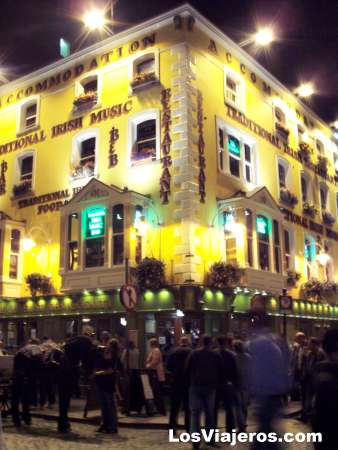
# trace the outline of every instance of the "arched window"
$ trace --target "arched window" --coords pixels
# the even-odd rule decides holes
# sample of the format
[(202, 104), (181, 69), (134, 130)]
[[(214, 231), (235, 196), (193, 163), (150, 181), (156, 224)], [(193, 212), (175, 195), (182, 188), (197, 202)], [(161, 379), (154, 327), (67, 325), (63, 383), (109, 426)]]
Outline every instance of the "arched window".
[(262, 270), (270, 270), (270, 255), (269, 232), (269, 220), (265, 216), (261, 215), (257, 215), (256, 226), (257, 232), (258, 246), (258, 250), (259, 268)]
[(320, 183), (319, 187), (320, 195), (320, 203), (322, 211), (326, 211), (327, 210), (328, 202), (328, 188), (325, 184), (321, 183)]
[(289, 131), (287, 127), (286, 116), (285, 112), (283, 111), (281, 107), (275, 105), (274, 110), (274, 114), (275, 126), (276, 132), (278, 137), (285, 142), (289, 141), (288, 140), (289, 135)]
[(91, 108), (97, 104), (99, 95), (99, 79), (97, 74), (88, 75), (77, 81), (76, 85), (75, 93), (74, 106), (75, 110), (80, 111), (85, 110)]
[(14, 174), (13, 195), (15, 197), (27, 194), (33, 189), (34, 181), (34, 170), (35, 160), (34, 162), (35, 155), (34, 151), (27, 151), (17, 157), (16, 162), (16, 169)]
[(245, 108), (245, 84), (240, 76), (235, 72), (231, 70), (227, 67), (225, 67), (224, 72), (224, 85), (225, 101), (236, 107), (236, 108), (244, 110)]
[(113, 232), (113, 265), (118, 265), (123, 264), (124, 260), (124, 204), (118, 204), (113, 206), (112, 214), (113, 214), (112, 220)]
[(39, 97), (35, 97), (28, 100), (21, 104), (20, 109), (19, 116), (19, 120), (17, 130), (19, 133), (22, 132), (27, 131), (36, 127), (40, 124), (38, 123), (39, 103)]
[(131, 88), (133, 92), (137, 91), (139, 89), (147, 87), (159, 81), (159, 51), (149, 52), (138, 57), (133, 60), (131, 72), (130, 83)]
[(280, 192), (283, 189), (287, 189), (290, 184), (290, 164), (286, 159), (279, 157), (278, 156), (277, 162), (278, 160), (278, 174), (279, 188)]
[(73, 147), (71, 157), (71, 180), (74, 180), (88, 178), (95, 176), (97, 173), (97, 167), (98, 163), (97, 154), (98, 149), (97, 140), (97, 130), (87, 130), (79, 134), (74, 137), (73, 142)]
[(286, 125), (286, 118), (285, 114), (281, 108), (277, 106), (274, 109), (275, 118), (277, 123), (284, 126)]
[(159, 158), (160, 152), (159, 121), (159, 115), (157, 110), (150, 110), (136, 115), (130, 119), (129, 123), (130, 151), (130, 165), (133, 166), (153, 161)]

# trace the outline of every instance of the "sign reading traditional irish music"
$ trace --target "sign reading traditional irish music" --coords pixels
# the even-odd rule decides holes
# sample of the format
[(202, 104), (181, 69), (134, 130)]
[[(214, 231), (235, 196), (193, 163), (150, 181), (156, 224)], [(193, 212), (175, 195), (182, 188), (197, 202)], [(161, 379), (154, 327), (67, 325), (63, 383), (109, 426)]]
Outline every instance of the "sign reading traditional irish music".
[(104, 235), (105, 231), (105, 219), (106, 213), (105, 208), (101, 207), (95, 207), (88, 209), (86, 215), (87, 215), (86, 220), (86, 237), (89, 238), (100, 237)]

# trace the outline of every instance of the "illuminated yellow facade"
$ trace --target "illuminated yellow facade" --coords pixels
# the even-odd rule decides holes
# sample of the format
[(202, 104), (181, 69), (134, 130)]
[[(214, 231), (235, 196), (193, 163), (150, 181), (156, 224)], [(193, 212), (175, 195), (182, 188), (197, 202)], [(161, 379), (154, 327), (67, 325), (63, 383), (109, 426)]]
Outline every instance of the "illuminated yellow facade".
[[(241, 286), (276, 296), (286, 287), (290, 272), (298, 272), (302, 277), (290, 291), (295, 299), (302, 298), (301, 285), (311, 278), (334, 282), (338, 273), (336, 262), (338, 255), (337, 200), (338, 188), (336, 174), (338, 150), (330, 128), (260, 65), (192, 8), (183, 6), (90, 47), (0, 88), (0, 180), (1, 242), (0, 295), (5, 299), (31, 296), (24, 278), (33, 272), (50, 276), (55, 296), (69, 295), (86, 290), (118, 288), (125, 284), (128, 269), (146, 256), (162, 259), (166, 266), (167, 285), (206, 285), (210, 265), (217, 261), (235, 262), (245, 270)], [(90, 213), (98, 223), (97, 208), (104, 210), (102, 241), (87, 242)], [(123, 230), (114, 229), (113, 207), (123, 205), (123, 211), (116, 209), (116, 218), (123, 218)]]

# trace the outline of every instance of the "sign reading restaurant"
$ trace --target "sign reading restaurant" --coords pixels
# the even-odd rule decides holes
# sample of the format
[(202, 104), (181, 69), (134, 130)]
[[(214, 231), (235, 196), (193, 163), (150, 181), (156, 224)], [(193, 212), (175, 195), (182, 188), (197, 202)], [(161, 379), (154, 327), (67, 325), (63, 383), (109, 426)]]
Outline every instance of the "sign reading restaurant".
[(155, 44), (155, 33), (140, 39), (114, 49), (101, 55), (92, 58), (82, 63), (76, 65), (48, 78), (41, 80), (34, 84), (28, 86), (17, 91), (13, 92), (6, 96), (0, 98), (0, 108), (7, 106), (21, 100), (26, 97), (43, 92), (50, 89), (57, 87), (74, 79), (87, 72), (109, 64), (123, 57), (133, 54), (137, 51), (146, 49), (146, 48)]

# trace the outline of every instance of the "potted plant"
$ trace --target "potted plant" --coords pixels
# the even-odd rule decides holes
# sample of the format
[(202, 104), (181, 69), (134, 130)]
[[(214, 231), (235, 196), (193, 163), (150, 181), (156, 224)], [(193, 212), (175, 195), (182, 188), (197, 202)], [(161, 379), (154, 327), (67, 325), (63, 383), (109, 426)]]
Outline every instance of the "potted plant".
[(74, 99), (73, 104), (75, 107), (80, 109), (83, 107), (90, 107), (97, 102), (97, 92), (95, 91), (88, 91), (88, 92), (80, 94), (79, 96)]
[(292, 288), (296, 287), (297, 283), (301, 278), (301, 274), (293, 270), (288, 270), (287, 273), (287, 285)]
[(280, 200), (287, 204), (293, 208), (298, 202), (297, 196), (290, 191), (286, 188), (281, 188), (280, 191)]
[(335, 218), (331, 213), (327, 211), (323, 211), (322, 216), (323, 221), (326, 225), (331, 226), (335, 223), (336, 219)]
[(152, 289), (156, 290), (163, 286), (165, 281), (165, 273), (164, 268), (165, 266), (163, 262), (155, 258), (148, 258), (146, 257), (137, 265), (134, 271), (134, 275), (136, 279), (138, 286), (140, 290), (148, 289)]
[(243, 270), (239, 268), (236, 264), (223, 262), (216, 262), (210, 267), (210, 271), (208, 275), (208, 285), (215, 288), (222, 289), (234, 288), (239, 282), (243, 274)]
[(39, 293), (44, 294), (48, 294), (52, 291), (52, 286), (50, 278), (45, 275), (38, 273), (32, 273), (27, 276), (25, 280), (29, 287), (31, 294), (32, 297), (34, 297)]
[(307, 202), (303, 204), (303, 213), (311, 217), (312, 218), (314, 218), (317, 212), (316, 206)]
[(323, 174), (327, 174), (328, 170), (328, 159), (324, 156), (318, 156), (317, 167), (319, 172)]
[(322, 293), (321, 288), (321, 284), (318, 280), (314, 279), (310, 279), (310, 280), (303, 284), (302, 287), (302, 291), (306, 299), (313, 299), (317, 300), (321, 299), (321, 295)]
[(18, 197), (29, 193), (31, 192), (31, 182), (29, 181), (24, 181), (21, 183), (13, 186), (13, 195), (14, 197)]
[(299, 143), (299, 147), (298, 154), (301, 160), (301, 161), (306, 163), (310, 161), (311, 156), (311, 152), (310, 148), (308, 144), (304, 142)]
[(134, 75), (133, 79), (131, 82), (131, 86), (133, 89), (138, 87), (144, 84), (157, 81), (156, 75), (155, 72), (142, 72)]

